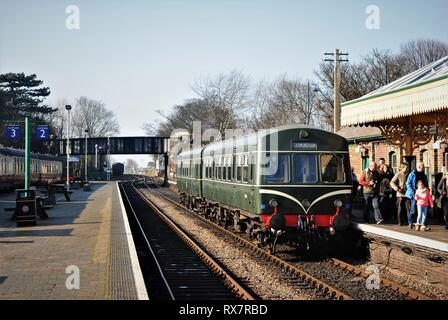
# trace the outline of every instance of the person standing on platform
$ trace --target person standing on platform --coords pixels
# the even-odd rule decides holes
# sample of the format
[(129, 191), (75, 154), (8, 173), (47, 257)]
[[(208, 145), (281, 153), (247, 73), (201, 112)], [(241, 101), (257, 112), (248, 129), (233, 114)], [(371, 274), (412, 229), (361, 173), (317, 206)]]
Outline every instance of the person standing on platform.
[(383, 219), (379, 207), (379, 201), (378, 201), (380, 182), (381, 178), (379, 172), (378, 172), (376, 163), (372, 161), (369, 165), (369, 167), (363, 171), (361, 176), (358, 182), (363, 186), (363, 190), (365, 202), (364, 213), (364, 219), (366, 223), (369, 223), (370, 211), (370, 203), (372, 203), (373, 208), (374, 212), (374, 216), (377, 224), (383, 223)]
[(437, 189), (440, 194), (441, 200), (441, 204), (443, 209), (444, 215), (444, 219), (446, 226), (444, 228), (448, 230), (448, 170), (440, 181)]
[(416, 168), (409, 175), (406, 182), (406, 191), (405, 195), (410, 203), (408, 215), (408, 225), (411, 230), (413, 225), (413, 220), (415, 213), (416, 207), (415, 192), (417, 188), (417, 182), (421, 180), (423, 184), (426, 188), (429, 188), (428, 182), (428, 178), (424, 172), (425, 167), (423, 162), (418, 162)]
[(399, 168), (399, 172), (395, 174), (390, 183), (391, 188), (396, 191), (397, 218), (398, 225), (402, 226), (404, 221), (406, 220), (407, 214), (409, 210), (409, 201), (406, 201), (405, 193), (406, 191), (406, 184), (407, 164), (402, 163)]
[(418, 214), (416, 223), (415, 228), (418, 231), (427, 231), (430, 229), (427, 227), (426, 220), (429, 206), (433, 207), (433, 202), (431, 194), (429, 190), (424, 184), (422, 180), (418, 180), (418, 187), (415, 193), (415, 198), (417, 205)]

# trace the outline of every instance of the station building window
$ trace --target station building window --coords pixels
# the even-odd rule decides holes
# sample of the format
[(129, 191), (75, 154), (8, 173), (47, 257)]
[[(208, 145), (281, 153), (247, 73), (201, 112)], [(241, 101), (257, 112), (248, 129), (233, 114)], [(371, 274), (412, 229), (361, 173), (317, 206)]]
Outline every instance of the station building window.
[(397, 156), (396, 152), (392, 151), (390, 152), (389, 153), (389, 164), (391, 168), (392, 168), (394, 173), (397, 173), (398, 171), (398, 165)]
[(430, 171), (431, 173), (430, 162), (429, 151), (425, 149), (421, 151), (420, 156), (421, 160), (423, 163), (425, 167), (425, 173), (427, 176), (429, 180), (430, 178)]

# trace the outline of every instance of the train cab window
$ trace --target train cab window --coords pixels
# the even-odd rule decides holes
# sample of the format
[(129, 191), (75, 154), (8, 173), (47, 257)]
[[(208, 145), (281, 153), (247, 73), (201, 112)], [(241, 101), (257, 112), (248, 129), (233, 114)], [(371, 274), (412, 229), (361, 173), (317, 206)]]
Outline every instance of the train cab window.
[(293, 157), (294, 178), (294, 182), (300, 184), (308, 184), (317, 183), (318, 179), (317, 158), (315, 154), (295, 154)]
[(260, 165), (261, 166), (261, 170), (260, 174), (264, 177), (264, 181), (269, 184), (285, 184), (290, 182), (290, 159), (289, 155), (281, 154), (266, 154)]
[(321, 160), (321, 174), (323, 183), (344, 183), (346, 180), (344, 155), (332, 154), (322, 154), (320, 158)]

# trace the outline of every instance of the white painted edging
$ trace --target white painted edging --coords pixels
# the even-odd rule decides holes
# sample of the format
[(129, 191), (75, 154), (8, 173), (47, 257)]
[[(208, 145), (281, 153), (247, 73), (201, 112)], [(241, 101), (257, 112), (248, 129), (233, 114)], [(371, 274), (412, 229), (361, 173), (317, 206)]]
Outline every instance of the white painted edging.
[(446, 243), (439, 241), (416, 236), (382, 228), (364, 224), (352, 223), (355, 228), (362, 231), (402, 241), (407, 242), (426, 247), (444, 252), (448, 252), (448, 243)]
[(119, 187), (117, 181), (116, 183), (117, 189), (122, 212), (125, 230), (128, 245), (133, 273), (137, 294), (139, 300), (149, 300), (148, 294), (146, 288), (140, 267), (131, 231), (126, 212)]

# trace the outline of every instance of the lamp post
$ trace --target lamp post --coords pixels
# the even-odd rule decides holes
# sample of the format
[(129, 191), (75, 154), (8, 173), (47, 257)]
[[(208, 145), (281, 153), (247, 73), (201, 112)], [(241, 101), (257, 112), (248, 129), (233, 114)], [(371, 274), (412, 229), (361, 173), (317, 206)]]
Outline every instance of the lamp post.
[(107, 137), (107, 153), (108, 163), (107, 180), (110, 181), (110, 172), (111, 168), (110, 159), (110, 137)]
[[(306, 125), (310, 125), (311, 121), (312, 108), (311, 105), (310, 90), (311, 90), (310, 86), (310, 82), (308, 80), (307, 85), (307, 100), (306, 121)], [(318, 92), (318, 90), (315, 86), (312, 90), (314, 93)]]
[(69, 141), (70, 123), (70, 110), (72, 109), (71, 105), (66, 105), (65, 108), (67, 111), (67, 136), (66, 147), (67, 159), (67, 163), (66, 178), (67, 178), (66, 182), (67, 186), (67, 190), (71, 189), (70, 188), (69, 173), (69, 160), (70, 154)]
[(95, 169), (98, 169), (98, 144), (95, 144)]
[(85, 181), (88, 181), (88, 163), (87, 158), (88, 152), (88, 148), (87, 143), (88, 145), (88, 139), (87, 141), (89, 130), (87, 129), (85, 129), (85, 161)]

